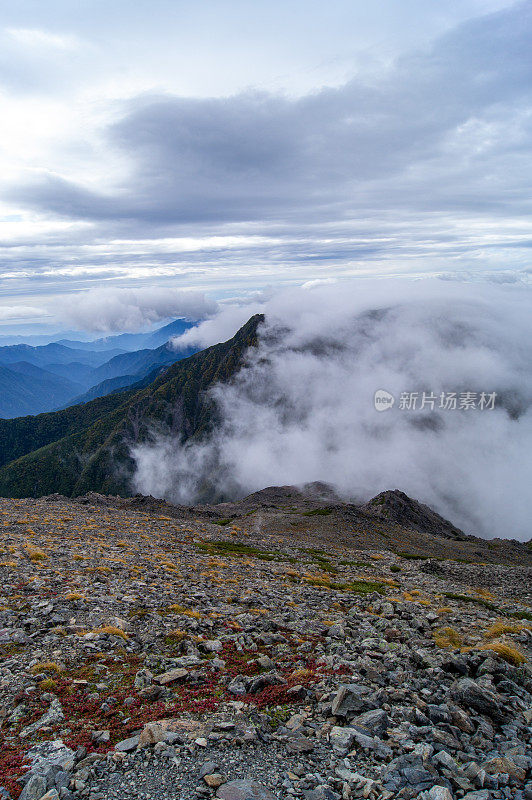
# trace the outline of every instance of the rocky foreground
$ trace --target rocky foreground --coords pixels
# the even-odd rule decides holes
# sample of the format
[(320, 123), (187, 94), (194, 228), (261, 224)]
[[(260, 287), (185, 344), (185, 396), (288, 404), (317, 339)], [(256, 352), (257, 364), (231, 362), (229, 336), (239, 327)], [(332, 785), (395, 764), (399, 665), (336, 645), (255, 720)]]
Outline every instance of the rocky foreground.
[(127, 501), (93, 495), (73, 501), (57, 496), (35, 500), (0, 500), (0, 799), (93, 800), (221, 798), (225, 800), (335, 800), (342, 798), (445, 800), (530, 800), (532, 796), (532, 591), (530, 550), (516, 543), (483, 543), (433, 520), (424, 532), (421, 511), (405, 516), (405, 501), (392, 520), (381, 502), (362, 511), (336, 506), (334, 499), (281, 493), (275, 501), (263, 495), (238, 508), (178, 509), (140, 498)]

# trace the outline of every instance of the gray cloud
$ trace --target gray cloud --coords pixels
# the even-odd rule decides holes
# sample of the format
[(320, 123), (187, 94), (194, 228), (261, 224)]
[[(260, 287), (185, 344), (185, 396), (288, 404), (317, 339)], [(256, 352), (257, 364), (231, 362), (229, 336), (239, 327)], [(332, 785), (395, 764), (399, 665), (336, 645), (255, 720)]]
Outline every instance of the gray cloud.
[(110, 145), (135, 160), (130, 181), (106, 196), (61, 177), (51, 176), (15, 191), (18, 201), (64, 216), (92, 220), (136, 220), (149, 225), (199, 222), (286, 219), (313, 221), (345, 219), (364, 209), (458, 210), (499, 215), (529, 212), (532, 76), (532, 4), (524, 1), (506, 10), (465, 23), (439, 39), (430, 50), (399, 59), (388, 71), (366, 82), (356, 78), (338, 89), (327, 89), (299, 98), (252, 92), (225, 98), (201, 99), (143, 96), (129, 103), (124, 117), (107, 131)]

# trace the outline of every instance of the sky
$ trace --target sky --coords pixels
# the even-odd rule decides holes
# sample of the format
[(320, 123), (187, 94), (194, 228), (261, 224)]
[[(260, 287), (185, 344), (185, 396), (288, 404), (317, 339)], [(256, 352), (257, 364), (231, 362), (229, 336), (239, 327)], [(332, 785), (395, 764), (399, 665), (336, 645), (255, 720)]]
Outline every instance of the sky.
[(149, 297), (149, 321), (168, 314), (167, 290), (177, 298), (172, 313), (199, 303), (199, 307), (314, 281), (432, 275), (469, 280), (527, 283), (530, 278), (532, 143), (532, 3), (497, 0), (328, 0), (230, 0), (126, 2), (122, 0), (0, 0), (0, 335), (70, 328), (96, 331), (87, 309), (99, 307), (94, 297)]

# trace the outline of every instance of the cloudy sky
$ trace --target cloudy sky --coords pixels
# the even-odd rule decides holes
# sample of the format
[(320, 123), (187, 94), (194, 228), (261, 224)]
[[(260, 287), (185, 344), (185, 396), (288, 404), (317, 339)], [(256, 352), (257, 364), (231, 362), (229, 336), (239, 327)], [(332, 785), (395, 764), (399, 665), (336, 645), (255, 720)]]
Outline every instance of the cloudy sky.
[(81, 291), (123, 291), (188, 290), (222, 300), (282, 285), (359, 276), (438, 274), (472, 279), (489, 274), (497, 282), (526, 281), (530, 273), (532, 145), (532, 3), (501, 0), (257, 0), (136, 0), (0, 0), (0, 333), (58, 327), (58, 309), (73, 309)]

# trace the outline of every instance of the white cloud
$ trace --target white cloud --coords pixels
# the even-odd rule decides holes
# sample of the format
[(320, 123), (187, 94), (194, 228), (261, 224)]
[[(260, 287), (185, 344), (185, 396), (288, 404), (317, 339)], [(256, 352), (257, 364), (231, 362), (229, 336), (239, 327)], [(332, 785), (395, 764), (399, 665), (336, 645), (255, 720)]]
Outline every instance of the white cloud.
[(223, 307), (217, 315), (210, 319), (204, 321), (171, 340), (171, 344), (177, 349), (182, 349), (189, 346), (203, 349), (217, 343), (231, 338), (234, 334), (253, 314), (262, 312), (265, 306), (261, 303), (253, 302), (243, 305), (232, 305)]
[(321, 286), (333, 284), (337, 282), (337, 278), (326, 278), (322, 279), (315, 279), (307, 281), (302, 284), (302, 289), (312, 289)]
[[(249, 355), (249, 366), (229, 385), (220, 385), (212, 393), (223, 421), (214, 437), (182, 448), (170, 437), (158, 437), (152, 445), (137, 447), (133, 454), (137, 461), (136, 490), (182, 502), (196, 501), (209, 483), (215, 492), (234, 497), (268, 486), (323, 480), (333, 483), (343, 496), (365, 500), (382, 490), (399, 488), (432, 507), (473, 535), (530, 538), (528, 498), (532, 474), (529, 455), (532, 449), (532, 389), (530, 288), (434, 281), (365, 281), (281, 292), (265, 304), (267, 323), (262, 331), (260, 348)], [(377, 389), (387, 389), (399, 399), (401, 392), (497, 392), (495, 410), (412, 412), (400, 409), (398, 401), (388, 413), (376, 413), (372, 397)], [(205, 343), (217, 322), (203, 323)], [(223, 324), (223, 338), (228, 338), (227, 320)]]
[(78, 49), (82, 44), (76, 36), (70, 35), (58, 34), (43, 30), (28, 28), (8, 28), (6, 32), (14, 41), (27, 47), (47, 48), (70, 51)]
[(9, 320), (13, 321), (30, 319), (36, 317), (42, 317), (43, 313), (43, 310), (30, 306), (4, 306), (0, 308), (0, 320), (4, 321)]
[(202, 319), (216, 311), (217, 304), (200, 292), (162, 288), (119, 289), (113, 288), (91, 290), (65, 298), (52, 310), (58, 318), (80, 330), (106, 333), (120, 331), (138, 331), (160, 320), (182, 317), (193, 320)]

